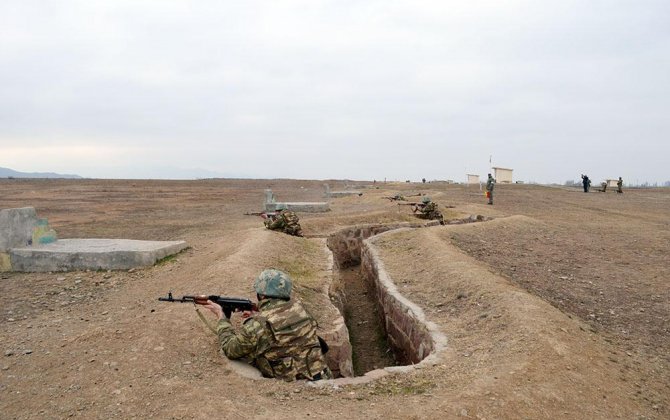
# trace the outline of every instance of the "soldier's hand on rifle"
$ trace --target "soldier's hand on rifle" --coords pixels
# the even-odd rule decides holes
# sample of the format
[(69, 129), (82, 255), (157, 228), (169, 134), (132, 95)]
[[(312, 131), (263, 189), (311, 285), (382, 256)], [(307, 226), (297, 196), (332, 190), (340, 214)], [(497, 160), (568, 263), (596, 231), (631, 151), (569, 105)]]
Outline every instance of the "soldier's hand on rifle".
[(202, 306), (207, 309), (214, 313), (217, 317), (218, 321), (224, 318), (224, 316), (229, 319), (231, 314), (229, 313), (224, 314), (223, 308), (218, 304), (210, 300), (207, 300), (207, 303)]

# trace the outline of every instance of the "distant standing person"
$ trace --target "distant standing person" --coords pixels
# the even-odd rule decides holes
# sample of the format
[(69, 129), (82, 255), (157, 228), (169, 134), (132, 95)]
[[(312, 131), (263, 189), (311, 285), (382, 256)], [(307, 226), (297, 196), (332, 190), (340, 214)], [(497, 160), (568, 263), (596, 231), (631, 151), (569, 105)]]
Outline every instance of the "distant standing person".
[(622, 189), (623, 183), (622, 177), (619, 177), (618, 181), (617, 182), (617, 193), (623, 193)]
[(583, 189), (585, 193), (589, 192), (590, 184), (591, 186), (591, 181), (587, 175), (583, 174), (580, 176), (582, 177)]
[(488, 203), (486, 204), (493, 205), (493, 193), (495, 185), (495, 180), (489, 172), (486, 187), (486, 194), (488, 199)]

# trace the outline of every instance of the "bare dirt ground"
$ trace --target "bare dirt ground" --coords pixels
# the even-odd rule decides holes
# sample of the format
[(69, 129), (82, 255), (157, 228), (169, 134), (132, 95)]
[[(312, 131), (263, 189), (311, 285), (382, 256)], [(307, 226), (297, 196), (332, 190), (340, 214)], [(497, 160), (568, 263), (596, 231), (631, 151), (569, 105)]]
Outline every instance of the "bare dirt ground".
[(340, 271), (340, 275), (345, 288), (345, 293), (347, 297), (344, 307), (344, 313), (353, 351), (352, 358), (354, 373), (358, 377), (376, 369), (397, 365), (396, 361), (385, 334), (384, 327), (381, 321), (378, 306), (372, 297), (374, 293), (372, 284), (362, 279), (359, 266), (349, 267)]
[[(441, 184), (376, 184), (359, 196), (332, 199), (329, 214), (299, 214), (307, 238), (296, 238), (264, 230), (260, 220), (242, 213), (260, 210), (264, 189), (270, 186), (281, 201), (323, 201), (322, 181), (258, 180), (145, 181), (137, 180), (0, 180), (0, 208), (33, 206), (63, 238), (123, 238), (153, 240), (186, 240), (192, 248), (151, 268), (127, 271), (54, 273), (0, 273), (0, 410), (3, 418), (326, 418), (648, 418), (670, 417), (670, 302), (670, 193), (669, 189), (628, 190), (622, 195), (537, 186), (497, 185), (494, 206), (487, 206), (479, 188)], [(160, 303), (155, 299), (170, 290), (177, 294), (212, 293), (252, 298), (252, 278), (265, 267), (274, 266), (288, 271), (296, 280), (296, 292), (322, 324), (334, 315), (320, 287), (328, 273), (321, 238), (350, 225), (414, 220), (407, 209), (380, 198), (398, 193), (427, 192), (440, 204), (457, 206), (444, 212), (446, 219), (477, 213), (495, 218), (490, 222), (433, 227), (385, 236), (379, 244), (386, 267), (402, 293), (419, 305), (448, 337), (448, 348), (433, 367), (408, 374), (395, 374), (366, 385), (314, 388), (271, 380), (248, 380), (237, 375), (217, 352), (215, 340), (187, 305)], [(344, 189), (345, 182), (332, 182), (331, 190)]]

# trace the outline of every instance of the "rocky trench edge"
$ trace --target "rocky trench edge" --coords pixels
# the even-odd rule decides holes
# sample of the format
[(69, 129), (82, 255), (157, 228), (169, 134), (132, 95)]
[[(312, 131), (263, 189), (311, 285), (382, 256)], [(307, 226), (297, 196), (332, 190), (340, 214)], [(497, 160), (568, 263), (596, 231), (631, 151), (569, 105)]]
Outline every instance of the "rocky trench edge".
[[(408, 229), (427, 226), (425, 224), (404, 223), (395, 225), (366, 225), (344, 229), (330, 236), (326, 244), (332, 253), (332, 282), (326, 286), (332, 302), (339, 309), (341, 316), (334, 324), (334, 329), (323, 333), (324, 337), (330, 344), (331, 350), (327, 356), (329, 364), (333, 370), (343, 377), (330, 381), (324, 381), (323, 385), (327, 383), (342, 385), (368, 382), (395, 372), (405, 372), (436, 364), (439, 352), (447, 346), (447, 339), (435, 324), (427, 320), (423, 310), (400, 293), (385, 268), (374, 243), (374, 239), (398, 229)], [(401, 366), (390, 366), (370, 371), (361, 376), (353, 377), (349, 336), (343, 316), (344, 289), (338, 282), (337, 269), (360, 263), (364, 281), (372, 282), (375, 293), (374, 298), (383, 319), (383, 325), (390, 343)], [(427, 224), (430, 226), (439, 224), (435, 222)]]

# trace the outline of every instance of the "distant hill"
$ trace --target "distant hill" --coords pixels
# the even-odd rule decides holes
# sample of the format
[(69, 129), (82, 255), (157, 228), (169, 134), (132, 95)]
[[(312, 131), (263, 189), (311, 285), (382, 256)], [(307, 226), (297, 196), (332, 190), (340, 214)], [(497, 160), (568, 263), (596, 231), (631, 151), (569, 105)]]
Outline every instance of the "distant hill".
[(48, 173), (30, 172), (31, 173), (17, 171), (7, 168), (0, 167), (0, 178), (58, 178), (81, 179), (82, 177), (78, 175), (68, 174), (62, 174), (47, 172)]

